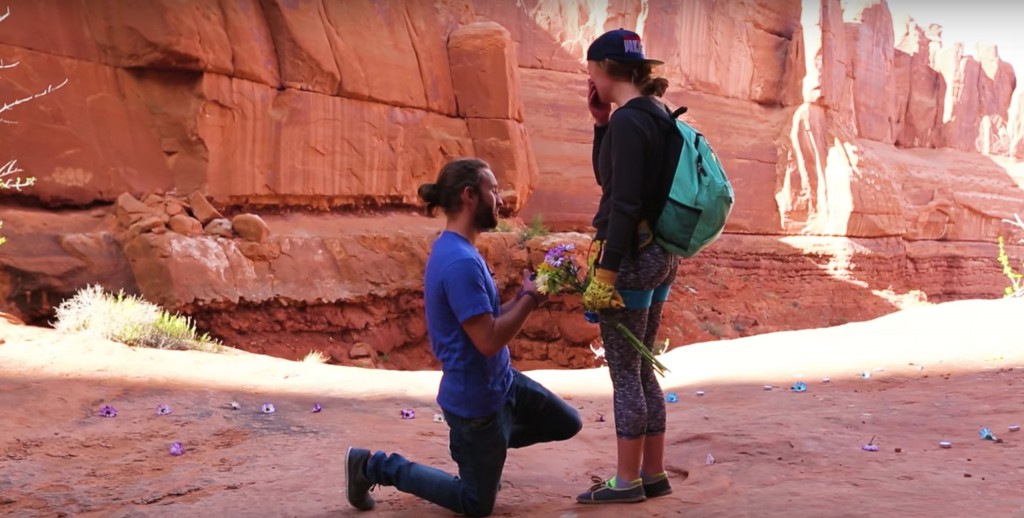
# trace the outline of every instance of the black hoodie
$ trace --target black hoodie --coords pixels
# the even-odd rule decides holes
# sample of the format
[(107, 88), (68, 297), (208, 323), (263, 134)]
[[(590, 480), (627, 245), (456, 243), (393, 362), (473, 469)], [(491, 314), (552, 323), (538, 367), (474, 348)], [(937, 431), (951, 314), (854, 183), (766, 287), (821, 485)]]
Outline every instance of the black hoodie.
[(649, 97), (638, 97), (629, 101), (614, 112), (607, 125), (595, 128), (592, 160), (596, 179), (602, 190), (600, 204), (592, 223), (596, 230), (596, 238), (605, 240), (604, 253), (597, 264), (604, 269), (618, 271), (623, 257), (634, 256), (638, 249), (637, 226), (644, 219), (653, 227), (665, 203), (682, 146), (682, 138), (669, 111), (661, 102)]

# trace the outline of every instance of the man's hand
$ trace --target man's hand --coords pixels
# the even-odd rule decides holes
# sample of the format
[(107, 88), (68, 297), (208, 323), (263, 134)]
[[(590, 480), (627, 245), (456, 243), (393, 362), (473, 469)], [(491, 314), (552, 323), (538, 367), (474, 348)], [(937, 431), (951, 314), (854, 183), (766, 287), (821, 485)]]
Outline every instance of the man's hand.
[(609, 270), (597, 268), (594, 272), (583, 296), (583, 306), (586, 311), (598, 311), (606, 309), (614, 309), (623, 308), (625, 305), (621, 296), (614, 287), (617, 273)]
[(596, 86), (592, 80), (588, 79), (588, 107), (593, 118), (594, 116), (596, 126), (603, 126), (608, 124), (611, 112), (611, 107), (610, 103), (604, 101), (599, 97)]

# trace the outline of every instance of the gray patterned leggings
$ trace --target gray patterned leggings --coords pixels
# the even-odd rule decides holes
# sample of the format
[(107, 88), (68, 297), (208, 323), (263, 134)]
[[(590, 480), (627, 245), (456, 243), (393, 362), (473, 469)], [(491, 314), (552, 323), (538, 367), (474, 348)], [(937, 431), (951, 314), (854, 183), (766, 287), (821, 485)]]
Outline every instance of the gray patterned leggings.
[(643, 359), (629, 342), (608, 321), (616, 318), (629, 329), (650, 349), (654, 350), (668, 289), (676, 278), (679, 259), (655, 243), (643, 248), (637, 258), (626, 258), (620, 266), (616, 286), (626, 301), (626, 309), (601, 311), (601, 334), (613, 387), (614, 410), (616, 434), (620, 439), (636, 439), (644, 436), (664, 434), (666, 430), (666, 402), (652, 365)]

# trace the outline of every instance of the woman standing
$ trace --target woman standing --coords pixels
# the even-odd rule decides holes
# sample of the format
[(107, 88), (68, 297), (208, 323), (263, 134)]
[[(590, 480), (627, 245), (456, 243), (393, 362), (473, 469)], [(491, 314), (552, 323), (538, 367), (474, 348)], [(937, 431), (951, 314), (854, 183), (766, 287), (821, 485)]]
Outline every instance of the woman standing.
[[(583, 301), (585, 309), (601, 313), (601, 332), (614, 391), (614, 409), (617, 444), (617, 475), (579, 495), (576, 500), (585, 503), (641, 502), (647, 498), (665, 495), (672, 491), (664, 466), (666, 419), (665, 399), (653, 368), (610, 323), (613, 318), (626, 326), (652, 350), (659, 329), (663, 306), (676, 275), (678, 259), (653, 241), (651, 230), (664, 205), (675, 163), (678, 158), (682, 143), (669, 112), (660, 99), (668, 85), (667, 79), (653, 75), (653, 66), (663, 62), (645, 58), (641, 38), (632, 31), (620, 29), (607, 32), (594, 41), (587, 52), (589, 83), (588, 107), (595, 120), (593, 159), (595, 177), (603, 192), (592, 224), (597, 229), (592, 252), (596, 259)], [(618, 107), (612, 115), (611, 105)]]

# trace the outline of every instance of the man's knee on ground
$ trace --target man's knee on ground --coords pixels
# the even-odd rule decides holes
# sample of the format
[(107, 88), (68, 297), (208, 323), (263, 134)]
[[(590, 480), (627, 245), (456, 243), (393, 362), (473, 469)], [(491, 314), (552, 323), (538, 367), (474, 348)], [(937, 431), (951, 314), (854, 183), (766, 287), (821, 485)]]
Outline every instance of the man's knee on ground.
[(468, 498), (465, 504), (464, 515), (472, 517), (484, 517), (492, 514), (496, 503), (496, 494), (493, 497), (481, 499), (477, 498)]
[(461, 502), (463, 508), (462, 512), (467, 516), (478, 517), (488, 516), (492, 514), (496, 503), (498, 492), (500, 489), (500, 483), (492, 487), (481, 487), (478, 480), (477, 484), (463, 485)]
[(566, 435), (563, 437), (556, 440), (567, 440), (575, 436), (582, 430), (583, 424), (578, 412), (573, 415), (572, 426), (567, 426), (565, 432), (566, 430)]

